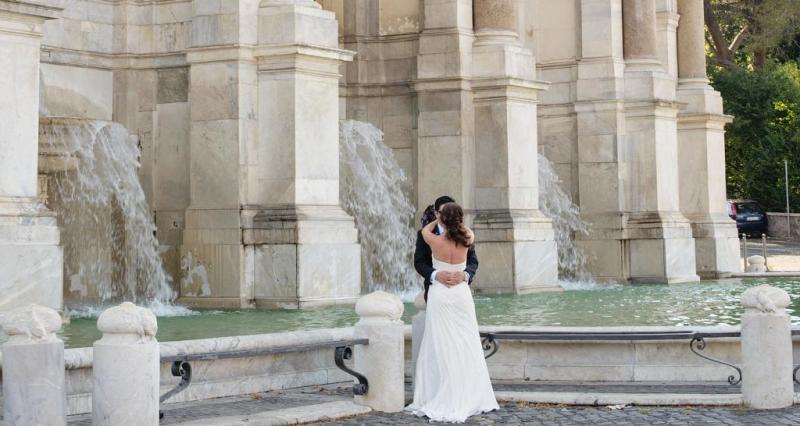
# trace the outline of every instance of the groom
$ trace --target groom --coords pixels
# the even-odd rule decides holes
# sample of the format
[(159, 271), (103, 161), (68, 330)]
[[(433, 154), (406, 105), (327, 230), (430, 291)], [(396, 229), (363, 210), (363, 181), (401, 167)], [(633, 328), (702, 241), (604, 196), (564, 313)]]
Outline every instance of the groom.
[[(433, 268), (431, 249), (424, 240), (420, 230), (417, 234), (416, 247), (414, 256), (415, 270), (425, 279), (424, 286), (424, 297), (427, 302), (428, 289), (435, 279), (444, 285), (451, 286), (467, 281), (470, 285), (478, 268), (478, 260), (475, 252), (474, 245), (468, 249), (466, 270), (457, 272), (438, 271)], [(442, 205), (456, 200), (448, 196), (442, 196), (437, 198), (433, 206), (428, 207), (422, 217), (422, 228), (435, 219), (439, 212)], [(434, 232), (435, 234), (440, 235), (443, 231), (442, 225), (438, 225)], [(433, 211), (429, 211), (432, 207)]]

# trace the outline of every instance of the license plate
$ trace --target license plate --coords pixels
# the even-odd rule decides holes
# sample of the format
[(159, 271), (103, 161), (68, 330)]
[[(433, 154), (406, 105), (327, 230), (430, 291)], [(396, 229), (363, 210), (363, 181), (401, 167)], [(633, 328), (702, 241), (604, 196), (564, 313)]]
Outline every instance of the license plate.
[(751, 221), (758, 221), (761, 219), (758, 217), (748, 217), (747, 216), (746, 221), (750, 222)]

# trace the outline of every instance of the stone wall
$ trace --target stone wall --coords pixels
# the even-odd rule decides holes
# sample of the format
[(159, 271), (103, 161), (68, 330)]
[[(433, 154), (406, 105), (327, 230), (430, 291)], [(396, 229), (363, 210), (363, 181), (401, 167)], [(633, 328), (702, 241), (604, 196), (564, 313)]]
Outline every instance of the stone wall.
[(800, 214), (794, 213), (789, 214), (789, 219), (787, 222), (787, 214), (785, 213), (768, 212), (767, 214), (769, 224), (768, 233), (770, 237), (779, 238), (787, 238), (793, 240), (800, 240)]

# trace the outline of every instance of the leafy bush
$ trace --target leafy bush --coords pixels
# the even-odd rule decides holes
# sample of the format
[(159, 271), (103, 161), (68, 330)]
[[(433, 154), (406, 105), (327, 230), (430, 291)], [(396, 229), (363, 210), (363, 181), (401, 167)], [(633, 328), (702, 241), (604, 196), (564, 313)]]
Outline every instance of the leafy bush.
[(727, 69), (713, 67), (708, 71), (714, 88), (722, 93), (725, 112), (735, 117), (733, 122), (726, 127), (726, 160), (728, 196), (732, 198), (748, 198), (757, 200), (769, 211), (785, 211), (784, 158), (789, 162), (790, 203), (793, 211), (800, 211), (800, 69), (795, 61), (781, 64), (772, 64), (759, 71), (740, 68)]

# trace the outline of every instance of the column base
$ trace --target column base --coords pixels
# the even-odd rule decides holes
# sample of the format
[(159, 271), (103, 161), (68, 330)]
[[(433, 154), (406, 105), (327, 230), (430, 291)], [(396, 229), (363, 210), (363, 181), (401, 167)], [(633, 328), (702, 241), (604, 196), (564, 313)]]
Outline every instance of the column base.
[(244, 226), (243, 241), (252, 252), (252, 268), (248, 273), (253, 282), (255, 303), (257, 307), (291, 309), (355, 303), (361, 293), (361, 248), (357, 241), (357, 232), (353, 219), (338, 206), (287, 206), (275, 208), (246, 208), (242, 213)]
[(690, 224), (682, 215), (672, 212), (659, 212), (615, 215), (592, 215), (585, 219), (594, 226), (591, 235), (578, 239), (577, 244), (587, 257), (587, 269), (597, 281), (609, 281), (643, 283), (659, 283), (663, 284), (698, 281), (700, 278), (696, 272), (695, 245)]
[(63, 252), (59, 244), (59, 233), (55, 213), (49, 210), (36, 198), (0, 197), (0, 312), (34, 303), (61, 311), (63, 307)]
[(742, 266), (740, 260), (740, 246), (735, 222), (726, 217), (722, 218), (707, 217), (703, 218), (696, 218), (690, 217), (696, 249), (696, 267), (698, 275), (705, 279), (729, 278), (732, 274), (742, 272)]
[(553, 236), (552, 222), (537, 211), (504, 211), (479, 211), (474, 221), (474, 231), (476, 235), (476, 253), (480, 262), (479, 272), (472, 286), (476, 292), (493, 294), (504, 293), (521, 294), (552, 291), (561, 291), (558, 281), (558, 262), (556, 246)]
[(681, 214), (674, 212), (632, 213), (627, 222), (624, 233), (628, 236), (627, 249), (627, 256), (630, 273), (630, 281), (636, 283), (674, 283), (700, 281), (696, 271), (695, 246), (691, 228), (689, 223)]
[[(355, 303), (361, 292), (361, 257), (354, 220), (338, 206), (291, 206), (268, 208), (247, 205), (241, 210), (213, 211), (187, 210), (187, 228), (181, 250), (183, 275), (179, 302), (195, 307), (295, 309), (322, 306)], [(206, 229), (193, 228), (199, 225)]]

